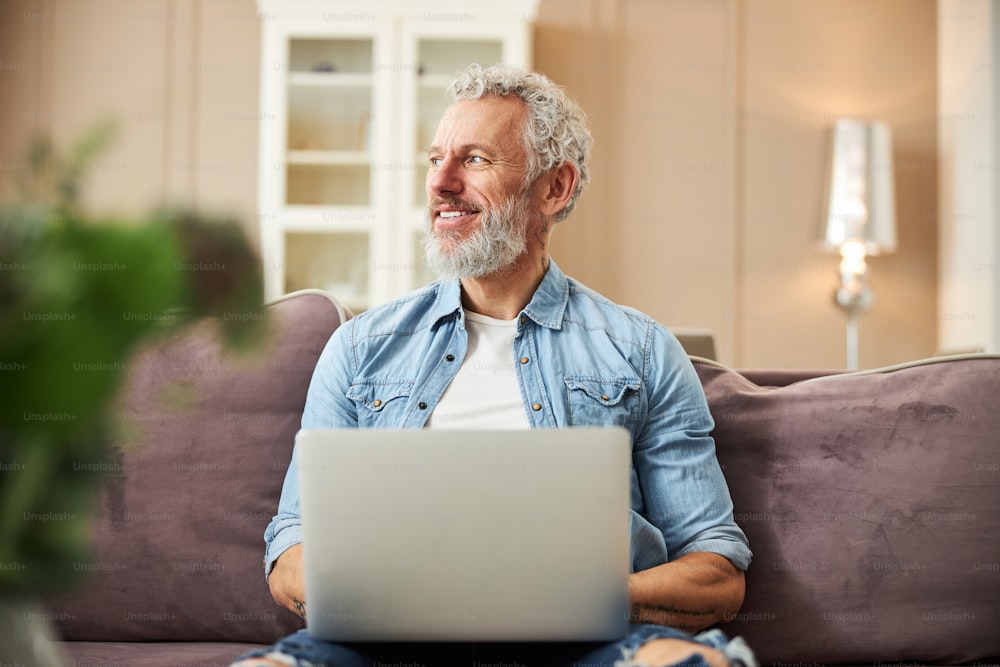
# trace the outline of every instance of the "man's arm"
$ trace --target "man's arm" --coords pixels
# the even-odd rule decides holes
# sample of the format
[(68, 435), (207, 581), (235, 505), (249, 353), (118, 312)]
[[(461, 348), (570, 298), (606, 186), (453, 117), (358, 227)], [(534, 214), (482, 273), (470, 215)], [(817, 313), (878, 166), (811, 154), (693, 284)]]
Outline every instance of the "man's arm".
[[(265, 533), (266, 546), (265, 568), (271, 567), (266, 577), (272, 596), (276, 602), (305, 618), (305, 597), (299, 484), (296, 454), (293, 450), (280, 497), (278, 511)], [(309, 386), (301, 423), (301, 428), (324, 428), (357, 427), (357, 420), (350, 399), (346, 398), (346, 387), (350, 386), (352, 369), (347, 362), (344, 350), (350, 346), (350, 334), (354, 325), (354, 319), (339, 326), (332, 335), (319, 359)]]
[(658, 566), (631, 574), (629, 580), (630, 622), (667, 625), (689, 633), (694, 633), (720, 622), (732, 619), (742, 604), (745, 593), (745, 574), (726, 558), (717, 554), (705, 552), (693, 552)]
[(302, 544), (298, 543), (288, 548), (278, 557), (268, 578), (268, 582), (272, 596), (278, 604), (291, 610), (305, 619), (305, 600)]
[(630, 577), (630, 614), (632, 621), (668, 625), (692, 633), (736, 616), (745, 596), (745, 571), (752, 557), (745, 535), (733, 519), (733, 505), (711, 435), (714, 424), (700, 380), (678, 341), (658, 325), (652, 326), (649, 361), (644, 378), (648, 391), (647, 420), (634, 441), (633, 462), (642, 501), (638, 515), (633, 515), (633, 530), (662, 534), (664, 554), (640, 551), (633, 554), (633, 573)]

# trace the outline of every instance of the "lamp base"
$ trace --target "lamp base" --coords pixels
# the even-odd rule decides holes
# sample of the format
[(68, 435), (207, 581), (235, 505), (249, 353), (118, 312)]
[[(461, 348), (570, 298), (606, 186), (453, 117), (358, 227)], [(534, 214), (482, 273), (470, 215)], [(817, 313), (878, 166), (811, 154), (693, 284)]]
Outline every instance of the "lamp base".
[(837, 289), (834, 295), (834, 302), (846, 312), (847, 318), (846, 344), (847, 354), (847, 370), (858, 370), (859, 341), (858, 336), (858, 317), (874, 303), (874, 292), (864, 283), (855, 283), (855, 284)]

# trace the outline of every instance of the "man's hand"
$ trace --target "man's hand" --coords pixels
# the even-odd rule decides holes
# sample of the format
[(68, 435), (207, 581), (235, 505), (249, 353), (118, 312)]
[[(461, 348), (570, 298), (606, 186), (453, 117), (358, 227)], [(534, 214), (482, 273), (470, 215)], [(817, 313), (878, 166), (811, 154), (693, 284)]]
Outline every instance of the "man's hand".
[(301, 617), (306, 618), (304, 584), (303, 551), (301, 544), (296, 544), (284, 551), (278, 558), (268, 578), (269, 587), (273, 598), (278, 604), (291, 610)]

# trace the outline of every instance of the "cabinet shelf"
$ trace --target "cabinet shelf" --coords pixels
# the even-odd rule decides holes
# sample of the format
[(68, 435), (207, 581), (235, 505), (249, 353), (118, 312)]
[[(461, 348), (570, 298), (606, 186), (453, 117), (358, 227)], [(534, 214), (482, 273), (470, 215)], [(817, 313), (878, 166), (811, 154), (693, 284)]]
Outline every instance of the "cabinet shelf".
[(287, 155), (287, 163), (295, 165), (350, 165), (365, 166), (370, 164), (371, 160), (369, 153), (365, 151), (333, 150), (288, 150)]
[(371, 231), (375, 216), (369, 207), (340, 207), (296, 205), (283, 207), (280, 217), (280, 227), (287, 232), (353, 232), (366, 233)]
[(326, 72), (308, 72), (289, 72), (288, 81), (289, 86), (308, 87), (360, 88), (372, 87), (373, 78), (371, 74), (361, 73)]

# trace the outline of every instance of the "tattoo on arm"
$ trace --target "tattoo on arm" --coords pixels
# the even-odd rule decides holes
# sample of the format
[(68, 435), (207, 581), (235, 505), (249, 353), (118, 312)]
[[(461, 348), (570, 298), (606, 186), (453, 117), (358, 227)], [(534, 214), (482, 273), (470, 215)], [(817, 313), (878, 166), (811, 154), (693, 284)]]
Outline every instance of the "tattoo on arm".
[(292, 597), (292, 601), (295, 611), (300, 617), (305, 618), (306, 614), (305, 601), (300, 600), (296, 597)]

